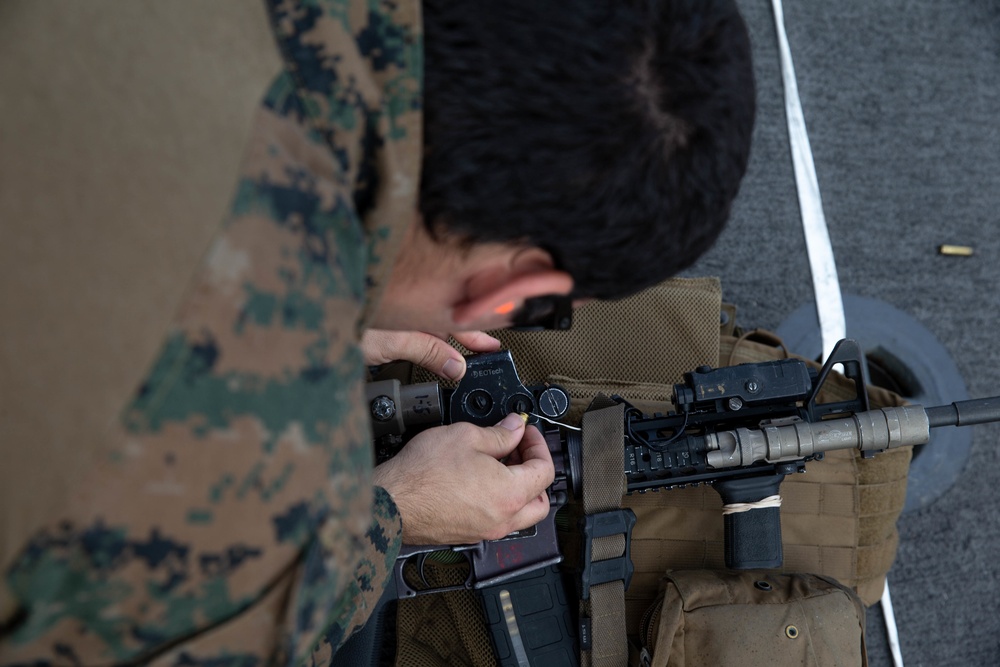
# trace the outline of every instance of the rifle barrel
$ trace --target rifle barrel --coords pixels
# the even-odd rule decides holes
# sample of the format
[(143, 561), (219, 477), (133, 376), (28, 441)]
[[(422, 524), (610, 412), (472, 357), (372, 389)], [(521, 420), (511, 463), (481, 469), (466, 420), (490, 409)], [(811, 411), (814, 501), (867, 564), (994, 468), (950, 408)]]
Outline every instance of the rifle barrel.
[(1000, 421), (1000, 396), (955, 402), (948, 405), (926, 408), (926, 412), (930, 427), (953, 426), (963, 426)]

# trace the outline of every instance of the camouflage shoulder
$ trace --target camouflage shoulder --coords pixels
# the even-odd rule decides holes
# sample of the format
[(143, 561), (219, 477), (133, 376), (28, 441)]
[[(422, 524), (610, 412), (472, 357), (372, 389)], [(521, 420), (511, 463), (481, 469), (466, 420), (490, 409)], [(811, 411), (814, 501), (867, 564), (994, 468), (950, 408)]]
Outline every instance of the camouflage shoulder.
[(402, 543), (402, 526), (397, 507), (385, 490), (375, 486), (374, 518), (363, 542), (364, 554), (346, 591), (338, 600), (324, 593), (321, 563), (329, 562), (333, 555), (316, 549), (308, 556), (306, 572), (313, 572), (298, 588), (293, 636), (303, 639), (298, 646), (293, 646), (297, 664), (319, 667), (328, 664), (331, 657), (350, 636), (364, 626), (383, 593)]
[[(296, 96), (308, 123), (321, 135), (335, 155), (353, 157), (345, 160), (353, 184), (356, 208), (364, 220), (367, 237), (366, 321), (378, 304), (407, 231), (415, 221), (422, 154), (423, 44), (420, 3), (415, 0), (314, 0), (308, 1), (268, 0), (269, 15)], [(349, 151), (360, 140), (361, 153)]]

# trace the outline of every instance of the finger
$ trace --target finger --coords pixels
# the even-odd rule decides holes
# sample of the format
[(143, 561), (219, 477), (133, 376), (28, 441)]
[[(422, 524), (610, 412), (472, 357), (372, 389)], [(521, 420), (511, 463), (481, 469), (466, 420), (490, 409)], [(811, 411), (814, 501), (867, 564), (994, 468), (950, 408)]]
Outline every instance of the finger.
[(505, 462), (508, 465), (517, 465), (523, 463), (524, 459), (521, 451), (534, 447), (545, 447), (545, 452), (538, 451), (536, 455), (545, 458), (551, 459), (551, 453), (548, 449), (548, 445), (542, 433), (538, 430), (537, 426), (527, 426), (521, 441), (516, 448), (506, 457)]
[(514, 478), (513, 490), (521, 493), (524, 502), (535, 496), (552, 484), (555, 474), (554, 466), (549, 449), (542, 435), (533, 427), (528, 427), (516, 450), (520, 456), (521, 462), (517, 465), (510, 465), (507, 469)]
[(471, 440), (471, 446), (476, 450), (499, 460), (507, 456), (517, 449), (525, 430), (526, 418), (517, 413), (510, 413), (494, 427), (486, 428), (477, 428)]
[(518, 465), (522, 463), (521, 455), (519, 450), (516, 447), (503, 461), (507, 466), (514, 465)]
[(477, 353), (496, 351), (501, 348), (501, 341), (481, 331), (468, 331), (451, 334), (454, 339), (469, 350)]
[[(519, 456), (522, 465), (527, 465), (532, 461), (536, 461), (537, 463), (549, 468), (553, 468), (552, 456), (544, 437), (540, 431), (534, 426), (530, 426), (525, 428), (524, 434), (517, 447), (516, 452)], [(551, 482), (551, 479), (546, 485)]]
[(362, 344), (367, 364), (386, 363), (390, 361), (405, 360), (416, 364), (443, 378), (458, 380), (465, 374), (465, 359), (456, 349), (440, 338), (430, 334), (419, 332), (403, 332), (376, 330), (367, 330), (364, 335)]
[(403, 332), (369, 329), (362, 334), (361, 347), (366, 365), (376, 365), (399, 360), (395, 355), (395, 350), (402, 345), (401, 338)]
[(522, 509), (517, 512), (511, 520), (512, 531), (522, 530), (537, 524), (547, 517), (550, 509), (550, 503), (547, 493), (542, 492), (529, 501)]

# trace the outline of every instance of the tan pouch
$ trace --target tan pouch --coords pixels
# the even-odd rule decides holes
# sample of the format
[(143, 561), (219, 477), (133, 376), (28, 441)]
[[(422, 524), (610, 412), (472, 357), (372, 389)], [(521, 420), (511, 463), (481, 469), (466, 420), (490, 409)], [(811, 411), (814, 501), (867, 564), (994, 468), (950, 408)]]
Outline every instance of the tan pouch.
[(710, 666), (714, 667), (845, 666), (867, 665), (864, 641), (865, 612), (863, 603), (850, 589), (829, 578), (808, 574), (780, 574), (770, 571), (731, 572), (700, 570), (669, 571), (662, 580), (660, 595), (643, 620), (644, 647), (634, 664), (653, 667)]

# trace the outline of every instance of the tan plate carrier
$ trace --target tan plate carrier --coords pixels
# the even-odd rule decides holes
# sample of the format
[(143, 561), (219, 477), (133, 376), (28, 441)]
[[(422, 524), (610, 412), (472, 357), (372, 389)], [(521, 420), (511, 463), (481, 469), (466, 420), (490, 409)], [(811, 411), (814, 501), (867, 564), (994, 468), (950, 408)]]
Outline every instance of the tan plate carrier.
[[(572, 330), (565, 332), (494, 332), (511, 349), (522, 381), (528, 385), (550, 382), (568, 389), (573, 402), (568, 422), (578, 422), (590, 401), (599, 393), (619, 395), (646, 412), (669, 412), (673, 385), (682, 380), (683, 373), (702, 365), (723, 366), (791, 357), (774, 335), (759, 331), (744, 333), (734, 328), (735, 308), (723, 304), (718, 279), (674, 279), (630, 298), (614, 302), (595, 302), (578, 309)], [(904, 506), (911, 448), (899, 448), (866, 460), (854, 451), (829, 452), (824, 460), (809, 463), (806, 473), (788, 478), (781, 486), (784, 572), (818, 574), (835, 580), (855, 590), (866, 606), (878, 602), (898, 545), (896, 522)], [(705, 486), (626, 496), (621, 503), (637, 515), (630, 548), (635, 571), (625, 598), (626, 631), (637, 636), (642, 616), (657, 595), (664, 572), (676, 569), (724, 570), (722, 501), (714, 489)], [(495, 664), (477, 602), (470, 592), (422, 596), (399, 604), (396, 664), (402, 667), (478, 666)], [(886, 389), (868, 388), (872, 407), (899, 406), (904, 400)], [(822, 402), (850, 397), (850, 383), (828, 382)], [(447, 566), (437, 576), (447, 577)]]

